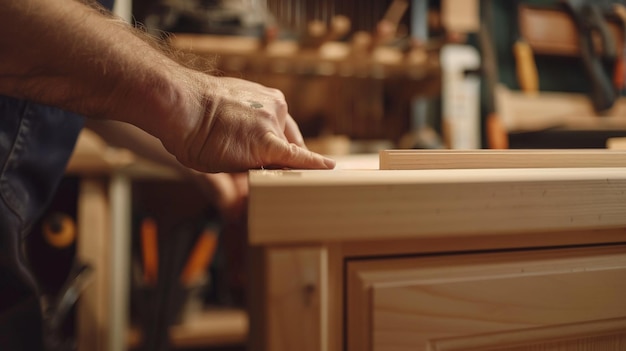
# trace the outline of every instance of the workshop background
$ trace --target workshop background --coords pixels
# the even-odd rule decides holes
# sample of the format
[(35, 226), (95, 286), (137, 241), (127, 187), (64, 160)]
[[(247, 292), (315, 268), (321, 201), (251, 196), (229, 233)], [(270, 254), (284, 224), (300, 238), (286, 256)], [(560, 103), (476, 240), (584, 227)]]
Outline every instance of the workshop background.
[[(626, 136), (626, 44), (626, 1), (600, 1), (392, 0), (366, 1), (300, 0), (133, 0), (130, 6), (133, 24), (166, 41), (190, 65), (222, 75), (247, 79), (282, 90), (310, 149), (330, 155), (373, 153), (383, 149), (576, 148), (604, 148)], [(214, 210), (191, 185), (159, 179), (136, 180), (132, 196), (132, 255), (128, 274), (131, 299), (129, 309), (132, 328), (124, 337), (129, 350), (244, 350), (249, 330), (246, 312), (246, 223), (224, 228)], [(27, 250), (50, 302), (82, 286), (73, 283), (90, 269), (76, 258), (78, 229), (71, 221), (79, 215), (82, 172), (69, 173), (46, 218), (32, 230)], [(61, 340), (81, 339), (72, 312), (62, 310), (71, 316), (57, 330)], [(203, 270), (198, 277), (179, 284), (174, 282), (185, 269)], [(155, 260), (168, 269), (156, 273)], [(51, 271), (49, 261), (58, 262)]]

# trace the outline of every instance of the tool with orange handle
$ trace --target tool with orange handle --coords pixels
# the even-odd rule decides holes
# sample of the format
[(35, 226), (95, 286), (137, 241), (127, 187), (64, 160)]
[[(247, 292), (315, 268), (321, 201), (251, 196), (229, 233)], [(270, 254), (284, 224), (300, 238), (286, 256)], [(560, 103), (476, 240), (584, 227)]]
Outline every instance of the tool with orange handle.
[(209, 229), (205, 229), (198, 238), (195, 245), (190, 253), (187, 261), (183, 269), (180, 277), (180, 281), (183, 286), (190, 286), (200, 278), (214, 257), (217, 248), (218, 236), (216, 232)]
[(142, 221), (140, 230), (143, 266), (143, 278), (145, 283), (150, 286), (154, 286), (157, 284), (158, 270), (158, 249), (157, 226), (155, 221), (151, 218), (146, 218)]
[(621, 23), (623, 39), (621, 44), (622, 48), (621, 52), (618, 52), (614, 70), (613, 83), (618, 92), (623, 91), (626, 87), (626, 6), (619, 4), (614, 4), (613, 7), (614, 12), (619, 19)]

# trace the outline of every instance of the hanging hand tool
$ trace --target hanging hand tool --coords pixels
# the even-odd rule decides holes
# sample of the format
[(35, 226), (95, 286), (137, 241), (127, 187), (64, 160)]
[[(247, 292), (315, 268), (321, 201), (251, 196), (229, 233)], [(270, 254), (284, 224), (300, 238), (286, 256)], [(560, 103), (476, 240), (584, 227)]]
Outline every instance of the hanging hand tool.
[(321, 21), (313, 21), (309, 22), (306, 33), (301, 41), (300, 47), (307, 49), (318, 49), (325, 43), (338, 40), (344, 37), (350, 30), (351, 26), (351, 20), (347, 17), (342, 15), (338, 15), (331, 18), (328, 28), (325, 23)]
[(213, 259), (215, 253), (217, 248), (218, 238), (218, 233), (210, 229), (205, 229), (198, 238), (194, 247), (190, 253), (187, 261), (181, 273), (180, 281), (183, 287), (189, 286), (199, 279), (199, 278), (206, 269)]
[(42, 297), (42, 304), (44, 308), (44, 317), (46, 330), (47, 344), (51, 351), (71, 351), (75, 350), (75, 339), (64, 336), (63, 328), (68, 319), (74, 317), (71, 313), (82, 292), (83, 292), (90, 282), (90, 277), (94, 270), (88, 265), (76, 261), (65, 283), (53, 301), (47, 296)]
[(150, 218), (145, 218), (141, 224), (141, 232), (140, 230), (142, 252), (143, 266), (143, 279), (146, 284), (153, 287), (157, 285), (158, 267), (158, 243), (156, 222)]
[(374, 32), (369, 51), (373, 51), (377, 46), (384, 45), (395, 38), (399, 23), (406, 12), (408, 8), (409, 4), (407, 0), (394, 0), (389, 6), (384, 16), (378, 23)]
[[(517, 77), (517, 81), (522, 91), (528, 94), (536, 94), (539, 90), (539, 75), (537, 72), (537, 64), (535, 63), (535, 59), (532, 48), (520, 34), (518, 34), (515, 42), (513, 45), (513, 54), (515, 57), (515, 65)], [(517, 13), (516, 17), (517, 19), (517, 25), (515, 30), (519, 33), (519, 22), (520, 11), (521, 5), (518, 0)]]
[(330, 27), (330, 31), (328, 37), (325, 37), (326, 41), (331, 41), (338, 40), (345, 36), (349, 32), (351, 28), (351, 22), (349, 18), (342, 15), (338, 15), (331, 18)]
[(495, 102), (496, 88), (498, 81), (498, 70), (497, 59), (490, 33), (492, 19), (491, 6), (491, 0), (482, 0), (481, 5), (483, 21), (482, 21), (478, 37), (480, 45), (482, 60), (482, 68), (485, 85), (485, 90), (484, 101), (487, 112), (487, 117), (485, 123), (486, 134), (488, 147), (492, 149), (506, 149), (509, 147), (508, 134), (504, 125), (497, 111)]
[(327, 34), (328, 30), (326, 23), (320, 20), (313, 20), (308, 23), (304, 32), (300, 40), (300, 47), (304, 49), (309, 48), (316, 48), (320, 46), (323, 39)]
[[(205, 218), (198, 221), (184, 221), (179, 225), (175, 226), (170, 233), (159, 234), (159, 243), (161, 247), (159, 259), (158, 280), (155, 286), (146, 286), (144, 290), (144, 298), (139, 301), (143, 308), (143, 339), (141, 350), (152, 351), (167, 351), (172, 349), (169, 331), (170, 327), (179, 321), (180, 311), (187, 295), (187, 289), (205, 270), (214, 256), (217, 245), (217, 237), (221, 227), (214, 211), (210, 211)], [(149, 238), (157, 234), (156, 226), (150, 220), (146, 220), (147, 226), (142, 226), (142, 236)], [(147, 239), (144, 243), (144, 250), (151, 250), (151, 244), (146, 246)]]
[(603, 56), (607, 59), (614, 60), (616, 56), (615, 42), (611, 33), (596, 1), (582, 0), (568, 0), (563, 3), (575, 22), (579, 36), (579, 41), (582, 59), (585, 70), (591, 85), (590, 98), (595, 110), (600, 113), (607, 111), (613, 106), (616, 96), (610, 79), (603, 66), (602, 58), (596, 54), (597, 50), (593, 41), (593, 33), (596, 32), (600, 34), (604, 51)]
[(514, 45), (513, 50), (516, 63), (516, 71), (518, 82), (522, 91), (529, 94), (536, 94), (539, 90), (539, 79), (536, 65), (532, 49), (529, 44), (522, 39), (518, 39)]

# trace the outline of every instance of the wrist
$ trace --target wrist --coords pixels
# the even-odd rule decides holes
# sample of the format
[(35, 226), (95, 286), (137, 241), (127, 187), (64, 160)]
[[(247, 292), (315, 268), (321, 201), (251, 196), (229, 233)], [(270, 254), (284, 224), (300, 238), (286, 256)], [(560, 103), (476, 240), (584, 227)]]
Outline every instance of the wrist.
[(198, 94), (200, 82), (196, 73), (181, 66), (165, 69), (156, 66), (146, 75), (151, 78), (145, 79), (145, 83), (125, 91), (120, 88), (119, 93), (126, 96), (117, 97), (113, 100), (124, 102), (131, 101), (130, 105), (122, 106), (120, 114), (116, 116), (114, 111), (111, 119), (117, 119), (124, 118), (124, 121), (133, 124), (160, 139), (169, 152), (177, 154), (172, 148), (181, 144), (180, 139), (188, 137), (193, 130), (200, 115), (202, 102)]

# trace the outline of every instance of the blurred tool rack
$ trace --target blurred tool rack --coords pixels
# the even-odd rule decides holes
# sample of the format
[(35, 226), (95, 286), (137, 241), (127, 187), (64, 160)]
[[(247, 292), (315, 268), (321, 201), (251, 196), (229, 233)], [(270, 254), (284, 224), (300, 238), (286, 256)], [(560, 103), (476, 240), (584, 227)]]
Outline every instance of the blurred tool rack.
[(293, 40), (283, 40), (271, 42), (265, 46), (262, 40), (253, 37), (223, 36), (196, 34), (175, 34), (170, 39), (171, 46), (184, 51), (205, 56), (215, 56), (217, 67), (232, 71), (248, 71), (285, 74), (312, 75), (388, 79), (397, 78), (409, 80), (419, 80), (431, 75), (439, 75), (438, 46), (432, 44), (406, 51), (389, 46), (374, 47), (369, 53), (365, 47), (363, 53), (357, 53), (352, 45), (342, 42), (326, 42), (316, 49), (301, 48), (298, 42)]

